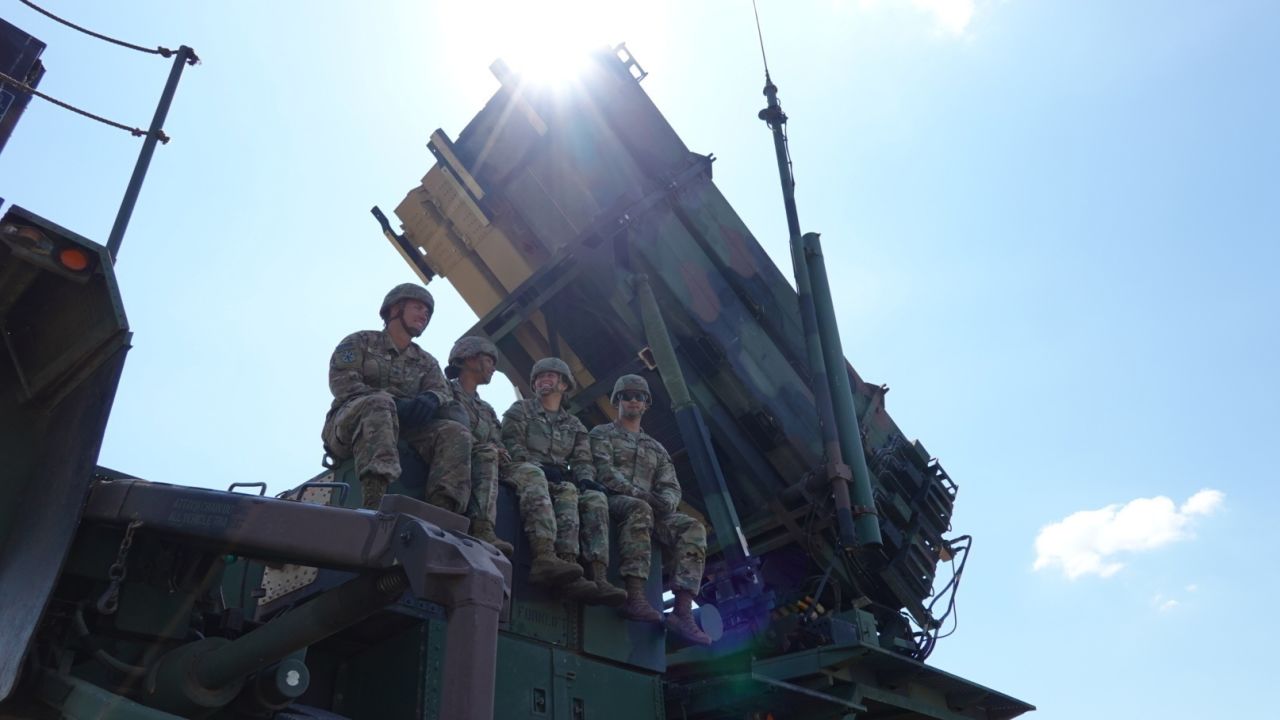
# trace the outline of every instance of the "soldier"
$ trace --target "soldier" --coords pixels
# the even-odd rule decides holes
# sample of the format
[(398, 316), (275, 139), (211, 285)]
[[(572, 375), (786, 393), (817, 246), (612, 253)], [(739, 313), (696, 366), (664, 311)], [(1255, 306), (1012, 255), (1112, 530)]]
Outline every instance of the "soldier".
[(660, 443), (641, 429), (641, 418), (650, 405), (651, 396), (647, 382), (639, 375), (624, 375), (616, 381), (610, 401), (618, 409), (618, 420), (592, 428), (590, 438), (597, 479), (609, 492), (608, 502), (612, 517), (619, 522), (620, 570), (626, 584), (627, 600), (622, 612), (631, 619), (660, 623), (662, 615), (648, 603), (643, 589), (650, 572), (651, 538), (656, 538), (661, 547), (675, 558), (671, 584), (675, 595), (675, 610), (667, 619), (668, 628), (694, 643), (706, 645), (712, 641), (698, 626), (692, 615), (693, 596), (700, 590), (705, 562), (706, 540), (705, 528), (700, 521), (677, 511), (682, 492), (668, 453)]
[[(564, 562), (577, 563), (580, 550), (590, 569), (593, 581), (581, 578), (563, 587), (562, 592), (567, 597), (591, 603), (619, 605), (626, 599), (625, 592), (607, 582), (608, 548), (608, 507), (606, 498), (595, 480), (586, 428), (577, 418), (561, 407), (564, 394), (575, 387), (568, 365), (558, 358), (544, 358), (534, 364), (529, 378), (536, 397), (516, 401), (503, 416), (502, 438), (514, 464), (504, 468), (503, 480), (515, 486), (520, 495), (522, 513), (528, 497), (540, 498), (549, 493), (556, 514), (550, 528), (553, 532), (555, 552)], [(534, 538), (528, 513), (524, 513), (530, 539)], [(539, 535), (538, 542), (546, 542), (547, 536)], [(544, 534), (548, 528), (545, 523), (541, 529)]]
[(334, 399), (321, 434), (328, 454), (338, 460), (354, 457), (363, 493), (363, 507), (377, 509), (386, 490), (402, 474), (396, 445), (399, 437), (405, 439), (430, 467), (423, 498), (429, 503), (460, 514), (466, 511), (470, 496), (470, 462), (471, 434), (468, 428), (455, 421), (436, 417), (441, 407), (452, 402), (452, 393), (437, 361), (412, 341), (426, 329), (434, 309), (432, 294), (415, 283), (397, 285), (385, 296), (380, 309), (384, 329), (355, 332), (342, 340), (331, 356), (329, 382)]
[(472, 436), (471, 451), (471, 496), (465, 513), (471, 520), (470, 535), (493, 545), (510, 558), (515, 550), (511, 544), (497, 537), (494, 530), (496, 515), (497, 489), (500, 463), (508, 458), (501, 441), (500, 426), (494, 408), (478, 396), (478, 386), (490, 384), (496, 367), (497, 349), (489, 340), (479, 337), (463, 337), (455, 343), (449, 354), (445, 375), (449, 378), (454, 397), (465, 412)]

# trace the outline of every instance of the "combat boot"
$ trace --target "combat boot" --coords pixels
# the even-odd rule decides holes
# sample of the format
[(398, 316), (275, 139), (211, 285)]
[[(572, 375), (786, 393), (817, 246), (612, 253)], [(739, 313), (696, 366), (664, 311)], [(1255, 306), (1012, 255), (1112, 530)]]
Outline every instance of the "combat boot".
[(625, 603), (628, 597), (626, 591), (608, 582), (607, 575), (607, 563), (594, 560), (591, 564), (592, 578), (598, 590), (597, 600), (600, 604), (612, 607), (617, 607)]
[(662, 614), (651, 606), (645, 594), (646, 578), (628, 576), (624, 578), (626, 587), (626, 600), (620, 611), (623, 616), (632, 620), (654, 623), (662, 623)]
[[(597, 598), (599, 591), (595, 583), (583, 576), (571, 582), (560, 586), (560, 594), (567, 599), (583, 602), (589, 604), (597, 604)], [(573, 557), (561, 554), (559, 558), (564, 562), (579, 566)]]
[(576, 563), (565, 563), (555, 555), (552, 542), (548, 540), (534, 543), (533, 548), (534, 555), (529, 574), (529, 582), (550, 587), (555, 587), (574, 582), (582, 577), (582, 567)]
[(666, 619), (667, 628), (689, 642), (700, 645), (709, 645), (713, 642), (710, 637), (699, 628), (692, 614), (692, 593), (686, 590), (675, 590), (675, 609)]
[(470, 533), (472, 536), (493, 546), (509, 559), (513, 557), (514, 549), (513, 545), (496, 536), (492, 523), (486, 520), (472, 520)]

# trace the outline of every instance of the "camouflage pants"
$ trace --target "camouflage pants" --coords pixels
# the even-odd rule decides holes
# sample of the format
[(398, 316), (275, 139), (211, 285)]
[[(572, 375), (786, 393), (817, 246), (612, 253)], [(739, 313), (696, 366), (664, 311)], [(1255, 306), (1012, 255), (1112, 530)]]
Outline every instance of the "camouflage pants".
[(609, 513), (606, 495), (598, 491), (590, 490), (581, 491), (570, 482), (553, 483), (550, 488), (556, 515), (558, 532), (556, 542), (556, 553), (567, 558), (576, 558), (580, 556), (587, 562), (609, 562)]
[(452, 420), (437, 419), (405, 432), (405, 441), (428, 463), (428, 475), (424, 493), (426, 502), (458, 514), (465, 514), (470, 500), (472, 479), (471, 466), (471, 450), (472, 434), (468, 427)]
[(502, 481), (514, 487), (517, 492), (525, 531), (532, 544), (550, 541), (557, 556), (576, 557), (580, 554), (588, 561), (608, 561), (608, 509), (604, 494), (594, 491), (587, 491), (580, 496), (576, 487), (568, 482), (549, 484), (540, 467), (534, 464), (522, 462), (506, 465), (502, 471)]
[[(322, 435), (325, 444), (337, 460), (353, 457), (364, 490), (363, 507), (377, 508), (388, 485), (399, 478), (401, 469), (396, 445), (400, 430), (393, 397), (389, 393), (378, 392), (352, 399), (327, 418)], [(409, 431), (405, 439), (430, 467), (424, 496), (426, 501), (454, 512), (465, 512), (470, 495), (470, 430), (461, 424), (446, 420), (434, 420), (421, 427)]]
[(519, 502), (519, 508), (525, 532), (531, 544), (536, 550), (539, 545), (548, 546), (554, 545), (557, 534), (557, 523), (546, 479), (540, 468), (530, 463), (509, 463), (501, 468), (501, 481), (511, 486), (516, 490)]
[(384, 391), (351, 399), (328, 416), (321, 436), (327, 449), (336, 460), (354, 457), (357, 473), (364, 487), (363, 507), (376, 509), (388, 484), (399, 478), (401, 471), (396, 445), (399, 428), (393, 397)]
[(618, 524), (619, 534), (620, 574), (625, 577), (648, 578), (651, 570), (651, 539), (657, 542), (664, 552), (664, 557), (671, 557), (674, 562), (670, 587), (697, 593), (701, 586), (706, 556), (706, 532), (701, 522), (683, 513), (673, 512), (655, 517), (652, 507), (643, 500), (629, 496), (615, 495), (608, 498), (610, 513)]
[(471, 454), (471, 489), (470, 498), (465, 515), (474, 522), (479, 521), (492, 524), (496, 521), (497, 487), (499, 472), (499, 452), (495, 446), (487, 443), (473, 446)]

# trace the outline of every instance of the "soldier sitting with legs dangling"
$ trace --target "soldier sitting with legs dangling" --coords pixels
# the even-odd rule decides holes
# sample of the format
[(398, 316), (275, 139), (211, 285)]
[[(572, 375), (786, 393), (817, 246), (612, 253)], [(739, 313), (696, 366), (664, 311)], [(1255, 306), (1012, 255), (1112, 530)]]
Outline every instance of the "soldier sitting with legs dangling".
[(495, 529), (498, 483), (501, 465), (510, 460), (501, 438), (500, 424), (492, 406), (478, 396), (478, 386), (489, 384), (494, 374), (498, 355), (494, 344), (483, 337), (463, 337), (457, 341), (450, 352), (445, 373), (448, 378), (455, 398), (465, 412), (472, 435), (471, 456), (471, 495), (466, 514), (471, 521), (471, 535), (495, 546), (509, 558), (514, 554), (513, 546), (495, 535)]
[(397, 441), (403, 438), (429, 466), (424, 495), (420, 499), (460, 515), (466, 511), (471, 494), (471, 430), (458, 422), (439, 416), (441, 408), (453, 404), (453, 394), (437, 361), (412, 341), (425, 331), (435, 307), (431, 294), (420, 285), (408, 283), (394, 287), (385, 297), (379, 310), (385, 328), (352, 333), (340, 342), (330, 359), (329, 383), (334, 399), (321, 432), (327, 454), (338, 461), (353, 457), (363, 492), (362, 507), (376, 509), (390, 484), (400, 479), (401, 471)]
[[(513, 463), (503, 469), (503, 481), (513, 485), (519, 494), (521, 510), (531, 542), (538, 551), (553, 545), (555, 553), (563, 562), (577, 564), (580, 552), (591, 571), (591, 580), (580, 578), (559, 587), (565, 597), (595, 604), (619, 605), (626, 599), (626, 592), (608, 583), (608, 505), (604, 494), (596, 483), (586, 428), (580, 421), (562, 407), (563, 396), (575, 386), (568, 365), (558, 358), (544, 358), (534, 364), (529, 380), (536, 396), (518, 401), (503, 415), (502, 436)], [(549, 519), (534, 505), (549, 495), (555, 516)]]
[(627, 600), (621, 612), (630, 619), (659, 623), (663, 616), (651, 605), (643, 594), (651, 563), (651, 540), (656, 540), (663, 549), (673, 555), (675, 564), (670, 584), (675, 596), (675, 609), (666, 622), (668, 628), (694, 644), (711, 644), (711, 638), (703, 632), (692, 615), (693, 598), (700, 591), (706, 556), (706, 530), (700, 521), (677, 511), (682, 491), (668, 453), (660, 443), (641, 429), (641, 418), (652, 402), (648, 382), (638, 375), (623, 375), (615, 384), (610, 400), (618, 411), (617, 421), (600, 425), (591, 430), (590, 439), (597, 480), (609, 491), (608, 505), (613, 519), (619, 523), (620, 570), (626, 586)]

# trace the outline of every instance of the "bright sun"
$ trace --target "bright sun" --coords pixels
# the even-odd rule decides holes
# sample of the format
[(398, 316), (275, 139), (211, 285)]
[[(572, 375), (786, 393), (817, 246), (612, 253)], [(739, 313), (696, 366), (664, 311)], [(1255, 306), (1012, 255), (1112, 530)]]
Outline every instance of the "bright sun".
[(494, 49), (494, 57), (501, 57), (511, 69), (533, 82), (556, 83), (572, 79), (582, 67), (591, 51), (620, 42), (623, 4), (597, 0), (489, 0), (461, 4), (467, 7), (471, 27), (484, 28), (477, 33), (484, 36), (484, 44)]
[(507, 3), (513, 13), (506, 27), (508, 34), (503, 55), (511, 68), (531, 80), (543, 82), (560, 82), (572, 78), (582, 66), (588, 53), (612, 41), (608, 36), (615, 6), (609, 3), (580, 0), (557, 0), (538, 2), (516, 2)]

